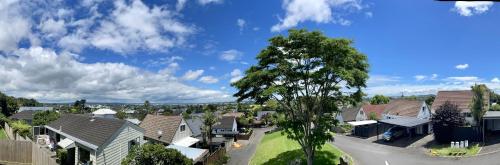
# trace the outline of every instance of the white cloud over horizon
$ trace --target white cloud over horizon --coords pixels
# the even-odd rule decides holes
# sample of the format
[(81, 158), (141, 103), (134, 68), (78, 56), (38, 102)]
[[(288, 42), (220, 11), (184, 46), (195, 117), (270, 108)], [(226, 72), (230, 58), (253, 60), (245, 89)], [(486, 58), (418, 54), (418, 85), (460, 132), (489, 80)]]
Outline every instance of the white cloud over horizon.
[(456, 65), (455, 68), (460, 70), (464, 70), (468, 68), (469, 66), (469, 64), (458, 64), (460, 65)]
[[(183, 83), (172, 74), (176, 71), (170, 66), (177, 66), (175, 62), (156, 72), (147, 71), (139, 68), (121, 63), (114, 63), (110, 62), (102, 63), (82, 63), (77, 60), (78, 55), (67, 52), (57, 53), (50, 49), (46, 49), (39, 47), (33, 47), (28, 49), (23, 48), (16, 51), (11, 55), (7, 56), (0, 56), (0, 89), (7, 94), (20, 97), (34, 98), (43, 102), (71, 102), (77, 99), (85, 98), (89, 101), (96, 102), (129, 102), (133, 103), (140, 102), (147, 100), (154, 102), (210, 102), (229, 101), (234, 100), (230, 94), (217, 90), (205, 89), (194, 87)], [(213, 79), (207, 78), (207, 82), (213, 82)]]

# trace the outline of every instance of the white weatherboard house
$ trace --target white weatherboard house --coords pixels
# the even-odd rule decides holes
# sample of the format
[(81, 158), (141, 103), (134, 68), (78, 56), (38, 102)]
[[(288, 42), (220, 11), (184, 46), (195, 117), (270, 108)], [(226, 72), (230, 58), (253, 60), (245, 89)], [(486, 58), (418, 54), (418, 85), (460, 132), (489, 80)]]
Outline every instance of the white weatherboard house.
[(60, 164), (85, 164), (83, 163), (102, 165), (120, 164), (123, 158), (125, 158), (133, 146), (142, 144), (143, 143), (144, 130), (141, 128), (127, 121), (123, 120), (108, 118), (94, 117), (87, 115), (65, 114), (58, 119), (44, 126), (47, 130), (47, 133), (54, 142), (59, 146), (67, 150), (69, 162), (64, 162)]
[(414, 134), (427, 134), (432, 132), (432, 123), (430, 122), (431, 116), (431, 111), (428, 105), (424, 101), (412, 100), (398, 99), (400, 100), (393, 100), (388, 103), (385, 107), (384, 111), (382, 115), (383, 120), (379, 121), (382, 122), (387, 123), (408, 128), (410, 130), (414, 130)]
[(117, 112), (110, 109), (102, 108), (104, 109), (99, 109), (91, 113), (96, 117), (112, 118), (115, 118), (115, 116)]
[(217, 124), (212, 127), (212, 134), (219, 136), (233, 136), (238, 134), (237, 126), (236, 117), (232, 116), (223, 116), (219, 121)]

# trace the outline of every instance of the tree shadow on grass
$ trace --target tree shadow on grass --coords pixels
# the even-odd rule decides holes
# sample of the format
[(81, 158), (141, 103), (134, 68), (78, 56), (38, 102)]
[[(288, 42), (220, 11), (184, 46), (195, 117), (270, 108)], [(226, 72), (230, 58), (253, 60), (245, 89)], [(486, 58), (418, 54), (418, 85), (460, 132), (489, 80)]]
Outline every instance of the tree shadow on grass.
[[(288, 164), (293, 161), (299, 159), (301, 160), (302, 164), (306, 164), (307, 160), (306, 162), (305, 156), (302, 150), (300, 149), (284, 152), (271, 159), (264, 163), (262, 164), (265, 165), (284, 165)], [(329, 165), (336, 164), (338, 163), (339, 155), (336, 155), (331, 152), (325, 151), (316, 151), (315, 155), (314, 164), (323, 165)]]

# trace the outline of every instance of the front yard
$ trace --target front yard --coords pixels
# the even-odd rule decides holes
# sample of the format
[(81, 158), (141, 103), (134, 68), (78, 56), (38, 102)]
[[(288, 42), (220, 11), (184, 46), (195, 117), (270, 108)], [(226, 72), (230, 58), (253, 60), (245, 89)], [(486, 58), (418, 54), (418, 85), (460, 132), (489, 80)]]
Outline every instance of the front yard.
[[(255, 154), (251, 159), (250, 164), (253, 165), (270, 165), (287, 164), (292, 161), (300, 157), (305, 164), (305, 156), (300, 148), (300, 145), (295, 141), (288, 139), (285, 135), (281, 135), (281, 132), (275, 132), (270, 134), (265, 135), (260, 143), (257, 147)], [(340, 157), (343, 153), (337, 148), (329, 144), (325, 144), (321, 150), (316, 152), (314, 164), (338, 164)]]
[(456, 157), (463, 156), (472, 156), (476, 155), (480, 151), (481, 147), (479, 147), (479, 144), (475, 144), (465, 148), (451, 148), (450, 145), (438, 145), (431, 147), (430, 151), (432, 156), (458, 156)]

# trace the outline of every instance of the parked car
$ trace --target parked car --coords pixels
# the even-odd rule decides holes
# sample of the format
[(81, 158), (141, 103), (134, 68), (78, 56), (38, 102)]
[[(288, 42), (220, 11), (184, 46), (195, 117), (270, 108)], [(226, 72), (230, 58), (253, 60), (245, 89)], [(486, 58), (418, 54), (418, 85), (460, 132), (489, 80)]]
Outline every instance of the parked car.
[(406, 135), (406, 130), (405, 128), (396, 126), (391, 128), (385, 132), (384, 131), (383, 138), (386, 141), (392, 141), (397, 139)]

